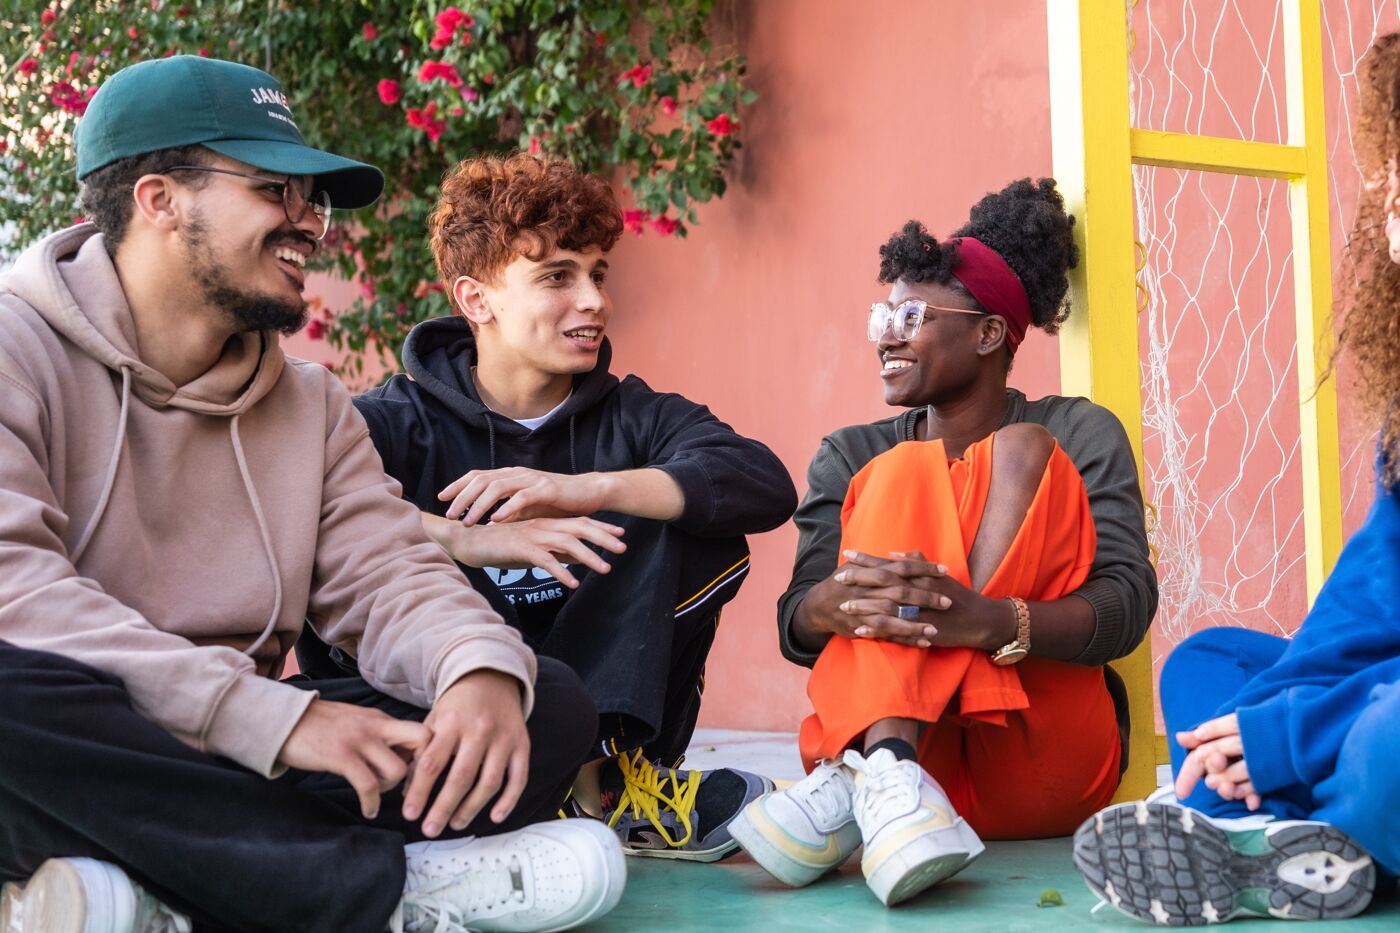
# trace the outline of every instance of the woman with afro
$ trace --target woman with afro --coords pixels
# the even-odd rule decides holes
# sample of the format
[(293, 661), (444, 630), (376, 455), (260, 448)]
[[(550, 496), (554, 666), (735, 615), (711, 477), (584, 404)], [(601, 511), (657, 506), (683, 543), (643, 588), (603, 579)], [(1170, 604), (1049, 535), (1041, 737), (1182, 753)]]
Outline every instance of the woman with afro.
[(1348, 248), (1341, 347), (1355, 366), (1361, 402), (1380, 424), (1375, 495), (1365, 523), (1349, 540), (1309, 614), (1291, 640), (1235, 627), (1202, 630), (1178, 646), (1162, 668), (1160, 693), (1175, 778), (1173, 793), (1105, 809), (1075, 833), (1075, 862), (1091, 889), (1121, 911), (1148, 922), (1191, 925), (1249, 915), (1327, 919), (1353, 916), (1369, 905), (1379, 877), (1400, 875), (1400, 748), (1393, 737), (1400, 718), (1400, 304), (1400, 33), (1381, 37), (1363, 61), (1355, 136), (1357, 159), (1367, 176)]
[(813, 669), (808, 688), (815, 712), (803, 724), (800, 743), (808, 777), (752, 803), (731, 826), (732, 835), (772, 874), (793, 886), (811, 882), (864, 845), (862, 865), (869, 887), (887, 906), (906, 899), (962, 869), (984, 849), (980, 838), (1033, 838), (1066, 834), (1112, 797), (1121, 775), (1127, 726), (1122, 684), (1105, 665), (1137, 647), (1156, 608), (1156, 581), (1149, 559), (1138, 474), (1126, 433), (1113, 414), (1083, 398), (1049, 397), (1032, 401), (1006, 383), (1029, 326), (1054, 334), (1066, 315), (1067, 272), (1078, 263), (1072, 223), (1052, 179), (1023, 179), (979, 201), (963, 229), (940, 241), (912, 220), (881, 248), (880, 281), (891, 286), (887, 300), (872, 305), (867, 334), (877, 349), (886, 403), (903, 410), (893, 417), (836, 431), (824, 439), (809, 468), (809, 491), (796, 516), (800, 537), (792, 582), (778, 605), (784, 656)]

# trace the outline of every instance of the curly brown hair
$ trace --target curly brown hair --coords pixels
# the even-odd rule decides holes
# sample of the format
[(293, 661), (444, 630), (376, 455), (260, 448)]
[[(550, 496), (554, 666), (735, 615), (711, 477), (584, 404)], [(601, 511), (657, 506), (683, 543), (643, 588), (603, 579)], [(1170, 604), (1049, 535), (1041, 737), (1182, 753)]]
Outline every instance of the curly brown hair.
[(624, 229), (620, 209), (610, 185), (600, 176), (582, 172), (565, 160), (547, 160), (521, 152), (508, 156), (488, 156), (464, 160), (448, 172), (442, 184), (440, 198), (429, 220), (430, 244), (441, 280), (448, 289), (463, 274), (484, 282), (492, 282), (518, 254), (537, 262), (556, 249), (583, 250), (596, 246), (607, 252), (614, 246)]
[(1341, 333), (1336, 353), (1345, 353), (1354, 361), (1361, 402), (1370, 415), (1380, 421), (1380, 477), (1388, 488), (1400, 481), (1400, 419), (1395, 412), (1400, 399), (1400, 265), (1391, 260), (1384, 230), (1390, 174), (1400, 156), (1400, 32), (1378, 39), (1363, 60), (1360, 72), (1360, 89), (1354, 135), (1355, 155), (1364, 177), (1352, 234), (1348, 240), (1341, 279), (1353, 286), (1340, 288)]

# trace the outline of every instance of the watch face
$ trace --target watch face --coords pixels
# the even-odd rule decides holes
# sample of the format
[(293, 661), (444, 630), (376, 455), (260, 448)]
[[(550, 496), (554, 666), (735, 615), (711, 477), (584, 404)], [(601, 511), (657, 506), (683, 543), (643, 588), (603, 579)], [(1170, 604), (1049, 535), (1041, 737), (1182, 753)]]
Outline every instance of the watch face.
[(1018, 662), (1026, 657), (1029, 653), (1027, 649), (1016, 645), (1011, 645), (1003, 648), (996, 652), (991, 659), (994, 664), (1001, 666), (1007, 666)]

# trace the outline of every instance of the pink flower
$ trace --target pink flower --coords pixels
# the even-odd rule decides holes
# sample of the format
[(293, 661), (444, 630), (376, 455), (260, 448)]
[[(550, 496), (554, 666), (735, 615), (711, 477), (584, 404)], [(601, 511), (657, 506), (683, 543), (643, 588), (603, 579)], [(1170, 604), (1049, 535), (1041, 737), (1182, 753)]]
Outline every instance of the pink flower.
[(82, 215), (78, 215), (73, 218), (72, 225), (76, 226), (85, 222), (86, 218)]
[(51, 9), (46, 9), (41, 14), (41, 23), (46, 26), (52, 24), (56, 21), (57, 15), (55, 11)]
[(594, 36), (595, 47), (600, 48), (606, 47), (607, 41), (607, 37), (605, 32), (599, 31)]
[(674, 115), (677, 109), (677, 103), (673, 97), (669, 96), (663, 96), (660, 101), (660, 106), (663, 112), (668, 116)]
[(419, 82), (428, 83), (440, 78), (446, 81), (451, 87), (460, 88), (464, 83), (455, 66), (447, 62), (435, 61), (425, 61), (421, 67), (417, 77)]
[(322, 365), (326, 368), (334, 373), (336, 364), (330, 361), (322, 361)]
[(648, 64), (635, 66), (622, 74), (619, 80), (623, 82), (630, 80), (636, 88), (641, 88), (649, 82), (652, 72), (652, 67)]
[(379, 33), (377, 28), (372, 22), (365, 22), (362, 26), (362, 33), (366, 41), (373, 41), (377, 38)]
[(469, 15), (465, 14), (458, 8), (454, 6), (449, 6), (436, 15), (435, 22), (439, 28), (453, 31), (462, 26), (471, 27), (475, 22)]
[(127, 31), (128, 37), (134, 40), (138, 38), (140, 34), (138, 29), (134, 26), (130, 26)]
[(411, 108), (407, 111), (406, 118), (409, 125), (422, 129), (431, 141), (437, 141), (442, 135), (446, 127), (446, 120), (436, 118), (436, 102), (430, 102), (424, 109)]
[(32, 75), (37, 69), (39, 64), (35, 58), (27, 58), (20, 63), (19, 68), (20, 73), (26, 76)]
[(739, 129), (739, 124), (731, 119), (728, 114), (723, 113), (706, 123), (707, 129), (714, 135), (720, 137), (727, 136)]
[(633, 233), (638, 236), (642, 235), (644, 231), (644, 224), (650, 216), (648, 212), (643, 210), (628, 210), (623, 212), (624, 231)]
[(474, 102), (479, 99), (479, 95), (472, 87), (464, 85), (460, 90), (461, 97), (464, 101), (469, 103)]
[(208, 49), (205, 47), (200, 47), (197, 51), (197, 55), (200, 57), (209, 57)]
[(318, 341), (324, 339), (326, 328), (322, 321), (313, 318), (308, 324), (306, 330), (306, 335), (309, 339)]
[(452, 44), (456, 34), (451, 30), (439, 28), (430, 41), (430, 47), (436, 50), (440, 50)]
[(392, 105), (398, 102), (401, 98), (401, 87), (398, 81), (386, 78), (379, 81), (377, 87), (379, 97), (384, 105)]
[(531, 136), (529, 142), (528, 149), (528, 153), (532, 155), (539, 155), (542, 151), (542, 145), (538, 136)]
[(651, 221), (652, 228), (661, 236), (671, 236), (675, 232), (679, 225), (679, 221), (674, 219), (663, 216), (658, 216)]

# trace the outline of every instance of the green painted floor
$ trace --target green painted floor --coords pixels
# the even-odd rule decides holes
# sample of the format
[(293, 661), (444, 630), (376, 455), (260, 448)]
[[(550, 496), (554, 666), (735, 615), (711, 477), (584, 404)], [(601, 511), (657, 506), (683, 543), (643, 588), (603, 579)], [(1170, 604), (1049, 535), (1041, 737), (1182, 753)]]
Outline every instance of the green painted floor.
[[(1092, 929), (1141, 930), (1150, 929), (1106, 907), (1091, 915), (1096, 900), (1072, 869), (1067, 839), (989, 844), (987, 852), (963, 873), (920, 897), (887, 910), (867, 890), (856, 858), (835, 875), (799, 891), (784, 887), (742, 854), (723, 863), (706, 865), (628, 858), (629, 882), (622, 903), (607, 917), (587, 930), (666, 931), (802, 931), (825, 930), (878, 931), (1011, 931)], [(1387, 894), (1367, 914), (1352, 920), (1302, 926), (1295, 922), (1252, 920), (1238, 922), (1227, 929), (1259, 930), (1266, 925), (1298, 930), (1400, 931), (1400, 898)], [(1041, 895), (1046, 889), (1058, 889), (1066, 904), (1061, 907), (1037, 907)]]

